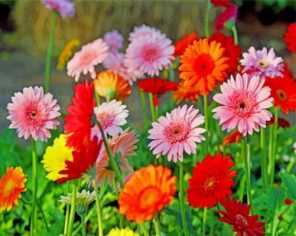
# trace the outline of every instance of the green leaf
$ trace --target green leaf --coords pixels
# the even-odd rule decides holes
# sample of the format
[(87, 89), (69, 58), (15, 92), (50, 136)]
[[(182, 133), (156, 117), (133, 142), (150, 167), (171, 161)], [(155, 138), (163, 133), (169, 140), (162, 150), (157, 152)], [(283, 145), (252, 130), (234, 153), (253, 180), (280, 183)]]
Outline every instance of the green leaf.
[(286, 189), (289, 195), (295, 200), (296, 200), (296, 176), (292, 174), (282, 173), (281, 172), (280, 176), (282, 179), (282, 183), (283, 185)]

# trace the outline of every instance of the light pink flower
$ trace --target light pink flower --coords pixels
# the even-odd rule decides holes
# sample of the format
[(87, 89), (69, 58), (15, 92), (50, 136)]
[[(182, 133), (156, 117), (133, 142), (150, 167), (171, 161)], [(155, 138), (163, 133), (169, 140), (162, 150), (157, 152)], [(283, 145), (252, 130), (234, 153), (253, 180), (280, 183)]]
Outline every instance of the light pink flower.
[(150, 76), (158, 76), (161, 70), (167, 68), (171, 65), (172, 61), (174, 58), (173, 53), (174, 55), (174, 47), (172, 44), (171, 40), (167, 38), (164, 34), (159, 35), (159, 33), (151, 33), (151, 34), (135, 38), (129, 45), (126, 52), (124, 63), (127, 68), (128, 68), (128, 72), (133, 72), (134, 70), (139, 71), (144, 74), (148, 74)]
[(104, 42), (108, 45), (110, 53), (118, 53), (121, 48), (122, 48), (123, 42), (123, 38), (121, 34), (118, 31), (114, 30), (109, 32), (107, 32), (104, 36), (103, 38)]
[(67, 72), (68, 76), (75, 77), (75, 81), (79, 81), (78, 80), (82, 72), (85, 76), (88, 73), (90, 73), (93, 80), (96, 76), (95, 66), (96, 66), (104, 61), (108, 54), (108, 47), (106, 43), (101, 39), (98, 39), (94, 41), (83, 46), (82, 47), (80, 51), (76, 52), (72, 59), (68, 62), (67, 67)]
[(68, 0), (41, 0), (42, 3), (49, 9), (57, 11), (61, 16), (63, 18), (69, 17), (73, 17), (75, 14), (75, 7), (74, 2), (72, 2)]
[(277, 77), (283, 77), (284, 67), (283, 59), (280, 57), (276, 57), (276, 55), (272, 47), (268, 52), (265, 47), (261, 50), (257, 50), (253, 47), (252, 47), (248, 49), (248, 53), (243, 53), (243, 59), (241, 59), (241, 63), (244, 67), (242, 72), (250, 74), (252, 76), (258, 76), (261, 78), (272, 77), (270, 78)]
[(162, 34), (161, 31), (153, 27), (152, 27), (144, 24), (140, 26), (136, 26), (133, 31), (129, 35), (129, 41), (133, 41), (133, 40), (137, 39), (142, 36), (148, 36), (154, 34), (156, 34), (160, 36), (160, 38)]
[(264, 87), (265, 79), (261, 79), (257, 76), (252, 77), (246, 74), (242, 76), (238, 74), (235, 79), (231, 75), (231, 78), (220, 86), (222, 94), (217, 94), (212, 98), (221, 105), (213, 110), (214, 114), (214, 118), (220, 120), (220, 125), (222, 125), (222, 129), (228, 132), (237, 127), (239, 132), (245, 136), (248, 132), (251, 136), (254, 130), (258, 132), (260, 127), (266, 127), (266, 122), (270, 120), (272, 116), (270, 112), (265, 109), (272, 107), (273, 100), (270, 96), (270, 87)]
[(60, 115), (59, 111), (60, 107), (57, 102), (50, 93), (44, 94), (42, 87), (27, 87), (29, 88), (24, 88), (22, 93), (20, 92), (15, 93), (12, 98), (12, 102), (7, 105), (9, 116), (7, 117), (11, 122), (9, 128), (13, 128), (17, 130), (18, 137), (24, 137), (24, 139), (28, 139), (31, 135), (34, 140), (46, 141), (51, 135), (49, 130), (54, 129), (59, 125), (59, 121), (56, 118)]
[(157, 157), (167, 155), (169, 161), (173, 160), (175, 163), (178, 160), (182, 161), (183, 159), (184, 152), (188, 154), (195, 154), (197, 146), (196, 143), (199, 143), (205, 139), (202, 133), (207, 131), (203, 128), (197, 127), (204, 123), (204, 117), (198, 113), (198, 109), (196, 109), (191, 105), (188, 109), (186, 104), (184, 106), (175, 108), (174, 110), (164, 116), (159, 117), (158, 121), (152, 123), (152, 129), (148, 130), (149, 135), (148, 138), (152, 140), (149, 145), (150, 148)]
[[(124, 106), (121, 101), (120, 101), (113, 100), (109, 102), (105, 102), (94, 108), (94, 111), (96, 115), (96, 119), (100, 122), (105, 133), (111, 136), (117, 135), (122, 132), (122, 130), (121, 126), (122, 126), (127, 123), (126, 119), (129, 113), (125, 104)], [(100, 133), (98, 129), (94, 128), (93, 128), (92, 132), (92, 136), (96, 134), (100, 140)]]

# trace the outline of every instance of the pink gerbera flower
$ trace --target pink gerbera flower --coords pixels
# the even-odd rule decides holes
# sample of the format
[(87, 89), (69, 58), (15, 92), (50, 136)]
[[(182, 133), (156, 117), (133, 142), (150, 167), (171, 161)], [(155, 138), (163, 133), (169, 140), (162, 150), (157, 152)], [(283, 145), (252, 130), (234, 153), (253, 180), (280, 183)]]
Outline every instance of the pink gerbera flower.
[(29, 88), (24, 88), (22, 94), (21, 92), (15, 93), (12, 99), (12, 103), (9, 103), (7, 106), (9, 113), (8, 119), (11, 120), (11, 125), (8, 127), (17, 129), (18, 137), (23, 137), (27, 140), (31, 135), (34, 140), (46, 141), (51, 135), (49, 130), (54, 129), (59, 125), (59, 121), (56, 118), (60, 115), (59, 111), (60, 107), (57, 102), (50, 93), (44, 94), (42, 87), (27, 87)]
[[(110, 134), (108, 135), (112, 136), (116, 135), (122, 132), (122, 130), (121, 126), (127, 123), (126, 119), (129, 113), (125, 104), (124, 106), (121, 101), (112, 100), (112, 101), (103, 103), (97, 107), (93, 108), (96, 115), (96, 118), (100, 123), (105, 133), (106, 134)], [(96, 134), (100, 139), (100, 134), (99, 130), (93, 129), (93, 134)]]
[(204, 123), (204, 117), (198, 113), (198, 109), (196, 109), (191, 105), (188, 109), (186, 104), (182, 107), (178, 107), (176, 108), (165, 116), (160, 117), (157, 122), (152, 123), (153, 128), (148, 131), (149, 134), (148, 138), (152, 140), (149, 145), (150, 148), (157, 157), (167, 155), (169, 161), (172, 160), (175, 162), (178, 160), (182, 161), (184, 152), (188, 154), (196, 154), (196, 143), (199, 143), (205, 139), (202, 133), (207, 131), (203, 128), (199, 128), (198, 126)]
[(123, 42), (123, 38), (121, 34), (118, 31), (114, 30), (109, 32), (107, 32), (104, 36), (103, 38), (104, 42), (108, 45), (110, 53), (118, 53), (121, 48), (122, 48)]
[(141, 36), (134, 39), (129, 45), (126, 52), (126, 57), (124, 63), (127, 68), (129, 73), (135, 70), (141, 72), (150, 76), (158, 76), (160, 71), (165, 68), (168, 68), (171, 64), (171, 63), (174, 58), (173, 53), (174, 55), (174, 47), (172, 44), (171, 40), (167, 38), (164, 34), (154, 33), (145, 36)]
[(68, 76), (75, 77), (75, 81), (79, 81), (78, 80), (82, 72), (85, 76), (88, 73), (90, 73), (93, 80), (96, 76), (95, 66), (96, 66), (104, 61), (108, 54), (108, 47), (106, 43), (101, 39), (98, 39), (94, 41), (83, 46), (82, 47), (80, 51), (76, 52), (73, 58), (68, 62), (67, 67), (67, 72)]
[(138, 38), (142, 36), (148, 36), (152, 34), (157, 34), (161, 36), (161, 31), (153, 27), (152, 27), (144, 24), (140, 26), (136, 26), (133, 31), (129, 35), (129, 41), (133, 41), (133, 40)]
[(284, 63), (282, 58), (280, 57), (276, 57), (276, 55), (274, 52), (273, 48), (268, 51), (265, 47), (261, 50), (256, 51), (254, 47), (250, 47), (252, 48), (249, 48), (248, 53), (243, 53), (243, 58), (240, 63), (244, 66), (243, 71), (243, 73), (247, 73), (251, 75), (252, 76), (258, 76), (261, 78), (272, 77), (270, 78), (277, 77), (281, 77), (283, 76), (284, 68)]
[(269, 87), (263, 87), (266, 79), (261, 79), (257, 76), (252, 77), (246, 74), (242, 76), (238, 74), (235, 80), (233, 76), (227, 81), (220, 86), (222, 94), (216, 94), (213, 98), (216, 102), (223, 105), (214, 109), (213, 112), (215, 112), (214, 118), (219, 120), (223, 130), (227, 130), (228, 132), (237, 127), (239, 132), (245, 136), (247, 133), (252, 135), (253, 131), (259, 131), (260, 126), (266, 127), (266, 122), (270, 120), (272, 116), (270, 112), (265, 109), (272, 107), (273, 98), (269, 97), (271, 91)]

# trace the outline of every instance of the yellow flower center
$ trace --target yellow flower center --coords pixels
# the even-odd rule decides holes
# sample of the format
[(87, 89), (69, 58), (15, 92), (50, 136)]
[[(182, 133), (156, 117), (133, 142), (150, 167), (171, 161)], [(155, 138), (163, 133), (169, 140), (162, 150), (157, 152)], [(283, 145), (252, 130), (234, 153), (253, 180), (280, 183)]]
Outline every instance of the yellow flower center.
[(140, 204), (141, 208), (149, 208), (153, 206), (156, 202), (158, 202), (161, 196), (161, 193), (159, 189), (154, 186), (149, 186), (142, 190), (142, 191), (139, 198), (140, 200)]
[(15, 186), (15, 182), (12, 180), (8, 180), (4, 186), (3, 193), (4, 193), (4, 197), (6, 197), (10, 195), (13, 191)]
[(268, 61), (262, 60), (261, 59), (258, 63), (262, 68), (266, 68), (269, 64)]
[(217, 181), (216, 180), (214, 177), (210, 177), (204, 182), (204, 186), (203, 186), (205, 190), (212, 190), (214, 187)]

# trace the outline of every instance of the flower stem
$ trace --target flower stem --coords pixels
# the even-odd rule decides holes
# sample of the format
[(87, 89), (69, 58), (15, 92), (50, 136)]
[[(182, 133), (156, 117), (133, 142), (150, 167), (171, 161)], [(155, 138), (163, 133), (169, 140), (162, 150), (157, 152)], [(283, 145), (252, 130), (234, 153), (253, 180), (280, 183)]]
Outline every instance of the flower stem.
[(205, 207), (203, 211), (203, 222), (202, 231), (202, 235), (205, 236), (206, 234), (206, 227), (207, 213), (207, 207)]
[(205, 37), (208, 38), (209, 38), (210, 34), (209, 20), (209, 16), (211, 8), (211, 4), (209, 0), (207, 1), (207, 5), (205, 15), (205, 24), (204, 28), (205, 32)]
[(57, 12), (53, 11), (51, 13), (51, 22), (49, 40), (47, 51), (45, 66), (44, 84), (45, 92), (45, 93), (49, 92), (50, 88), (51, 69), (52, 52), (53, 52), (54, 41), (56, 29), (56, 13)]
[(173, 66), (174, 65), (170, 66), (169, 71), (169, 79), (170, 81), (174, 81), (175, 74)]
[[(70, 209), (70, 205), (68, 203), (66, 206), (66, 215), (64, 225), (64, 234), (62, 235), (66, 235), (67, 233), (67, 228), (69, 220)], [(67, 185), (67, 190), (69, 193), (70, 189), (70, 184), (68, 180)]]
[(274, 111), (274, 120), (273, 131), (271, 135), (272, 135), (272, 142), (271, 157), (271, 161), (270, 184), (273, 185), (274, 181), (275, 164), (276, 156), (277, 137), (278, 119), (278, 115), (279, 111), (277, 107), (276, 107)]
[(261, 156), (261, 174), (263, 181), (263, 187), (266, 187), (268, 182), (267, 177), (267, 157), (266, 152), (265, 135), (265, 129), (261, 127), (260, 130), (260, 138)]
[(99, 199), (98, 189), (97, 184), (95, 179), (93, 182), (95, 192), (96, 208), (97, 213), (98, 229), (98, 234), (99, 236), (103, 236), (103, 231), (102, 222), (101, 211)]
[(37, 188), (38, 184), (37, 179), (37, 161), (36, 148), (36, 144), (34, 140), (33, 139), (32, 156), (32, 191), (33, 197), (32, 206), (31, 219), (30, 230), (30, 234), (31, 236), (35, 235), (36, 231), (36, 227), (37, 215), (37, 210), (36, 206), (37, 200)]
[(147, 111), (145, 98), (145, 94), (142, 92), (140, 88), (138, 88), (139, 93), (140, 97), (141, 105), (142, 112), (144, 124), (144, 128), (145, 130), (149, 127), (148, 126)]
[(100, 104), (100, 98), (99, 93), (98, 95), (95, 91), (95, 97), (97, 106), (101, 105)]
[(69, 221), (67, 232), (67, 236), (72, 236), (72, 232), (75, 215), (76, 205), (76, 183), (73, 183), (72, 188), (72, 193), (71, 208), (70, 212)]
[(156, 236), (160, 236), (160, 228), (159, 224), (158, 215), (156, 214), (153, 219), (154, 226), (155, 228), (155, 232)]
[(231, 28), (233, 34), (234, 42), (237, 46), (238, 44), (238, 35), (237, 30), (235, 25), (234, 24)]
[(184, 234), (186, 236), (190, 235), (188, 234), (187, 219), (186, 221), (185, 207), (184, 191), (183, 182), (183, 162), (180, 161), (179, 164), (179, 179), (180, 183), (179, 190), (179, 196), (181, 212), (182, 222)]
[(149, 93), (149, 102), (151, 114), (152, 121), (155, 121), (156, 120), (155, 115), (155, 113), (153, 101), (153, 97), (152, 93)]
[(243, 151), (243, 156), (245, 168), (245, 172), (247, 185), (247, 203), (250, 205), (252, 205), (251, 185), (250, 166), (250, 152), (249, 145), (247, 141), (247, 140), (246, 136), (243, 140), (243, 147), (242, 145)]
[(146, 229), (145, 228), (144, 224), (143, 223), (139, 224), (139, 225), (144, 236), (149, 236), (149, 235)]
[(86, 231), (85, 218), (85, 214), (83, 214), (82, 216), (81, 214), (81, 219), (82, 231), (82, 235), (85, 236), (86, 236)]
[(205, 96), (203, 96), (204, 105), (204, 109), (205, 123), (205, 128), (206, 130), (205, 137), (206, 135), (205, 139), (206, 137), (205, 144), (205, 155), (208, 155), (208, 143), (209, 139), (208, 141), (209, 133), (209, 122), (208, 118), (209, 120), (208, 109), (208, 102), (206, 94)]

